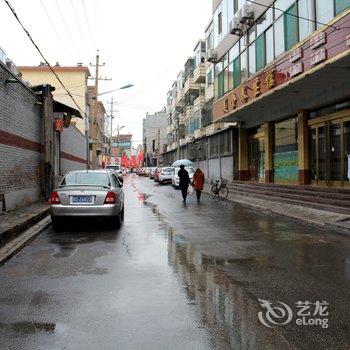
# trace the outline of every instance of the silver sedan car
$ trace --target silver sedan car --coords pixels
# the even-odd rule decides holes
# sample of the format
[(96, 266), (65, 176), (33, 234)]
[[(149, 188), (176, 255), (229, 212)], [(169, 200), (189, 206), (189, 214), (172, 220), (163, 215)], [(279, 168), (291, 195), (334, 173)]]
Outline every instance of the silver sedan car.
[(114, 171), (98, 170), (81, 170), (79, 171), (71, 171), (66, 174), (60, 183), (57, 189), (52, 192), (49, 201), (51, 208), (51, 216), (54, 227), (59, 228), (66, 217), (103, 217), (108, 218), (113, 226), (119, 227), (124, 216), (124, 194), (122, 189), (122, 185)]

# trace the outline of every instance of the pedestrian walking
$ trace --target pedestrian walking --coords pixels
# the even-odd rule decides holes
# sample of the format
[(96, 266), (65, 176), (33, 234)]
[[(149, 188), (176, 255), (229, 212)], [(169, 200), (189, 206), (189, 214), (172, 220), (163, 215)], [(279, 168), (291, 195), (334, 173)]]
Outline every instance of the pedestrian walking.
[(190, 182), (190, 178), (188, 173), (184, 166), (185, 165), (180, 165), (180, 169), (178, 172), (179, 182), (179, 186), (181, 190), (183, 199), (183, 202), (186, 203), (187, 193)]
[(205, 176), (201, 169), (197, 168), (194, 174), (193, 179), (193, 186), (196, 192), (197, 202), (200, 203), (201, 192), (202, 192), (204, 185), (205, 180)]

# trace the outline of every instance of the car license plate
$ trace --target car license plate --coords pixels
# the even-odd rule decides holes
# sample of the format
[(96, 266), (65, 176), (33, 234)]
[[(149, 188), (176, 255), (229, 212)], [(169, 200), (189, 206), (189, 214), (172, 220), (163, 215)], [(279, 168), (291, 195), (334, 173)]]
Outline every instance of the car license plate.
[(83, 195), (79, 196), (73, 196), (72, 201), (74, 203), (81, 203), (83, 204), (87, 203), (89, 203), (87, 204), (92, 203), (92, 196), (90, 195)]

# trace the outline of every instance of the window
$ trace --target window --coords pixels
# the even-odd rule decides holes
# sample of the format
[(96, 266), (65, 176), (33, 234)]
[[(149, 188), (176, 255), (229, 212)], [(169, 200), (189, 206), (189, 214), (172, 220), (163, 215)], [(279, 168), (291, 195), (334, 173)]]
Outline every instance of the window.
[(218, 33), (221, 34), (222, 32), (222, 15), (221, 11), (218, 15)]
[(269, 8), (257, 21), (256, 31), (258, 36), (262, 33), (272, 24), (273, 20), (273, 9), (271, 8)]
[(350, 7), (350, 0), (335, 0), (335, 11), (336, 15), (340, 13), (346, 9)]
[(238, 57), (233, 61), (232, 65), (233, 73), (233, 82), (232, 80), (233, 86), (231, 87), (235, 88), (239, 86), (240, 82), (240, 58)]
[(229, 54), (229, 61), (230, 63), (236, 58), (239, 56), (239, 42), (235, 42), (237, 43), (230, 49)]
[(248, 32), (249, 39), (249, 43), (251, 43), (255, 40), (256, 36), (256, 29), (255, 25), (251, 27)]
[(226, 67), (223, 73), (224, 85), (224, 93), (228, 92), (229, 90), (229, 80), (230, 74), (229, 67)]
[[(297, 1), (295, 0), (276, 0), (274, 4), (275, 12), (275, 18), (277, 18), (292, 5)], [(325, 0), (320, 0), (323, 1)]]
[(244, 82), (248, 77), (248, 63), (247, 56), (247, 52), (245, 49), (240, 56), (240, 64), (241, 62), (240, 69), (240, 74), (241, 82)]
[(256, 71), (256, 58), (255, 45), (255, 41), (254, 43), (250, 45), (248, 49), (249, 53), (249, 75), (253, 75)]
[(265, 40), (265, 35), (263, 34), (257, 38), (255, 45), (256, 45), (256, 69), (257, 71), (264, 67), (266, 64), (265, 47), (266, 49)]
[(273, 30), (273, 26), (272, 26), (266, 31), (265, 35), (266, 57), (266, 62), (267, 64), (273, 61), (274, 57), (274, 45)]
[(284, 22), (285, 46), (285, 50), (288, 50), (298, 42), (298, 26), (297, 7), (295, 3), (294, 5), (290, 7), (284, 15)]
[[(314, 22), (310, 21), (312, 20), (312, 6), (311, 1), (313, 0), (299, 0), (298, 3), (298, 13), (300, 17), (299, 18), (299, 32), (300, 40), (302, 40), (305, 38), (314, 31)], [(311, 20), (306, 20), (309, 19)]]
[(210, 70), (207, 74), (207, 80), (206, 78), (207, 84), (207, 85), (211, 85), (212, 83), (212, 70)]
[(283, 53), (285, 48), (284, 37), (284, 18), (282, 15), (274, 24), (274, 37), (275, 41), (274, 43), (275, 53), (275, 57), (276, 57)]
[(334, 17), (334, 0), (316, 0), (316, 21), (320, 23), (317, 23), (317, 28), (321, 27), (328, 22)]

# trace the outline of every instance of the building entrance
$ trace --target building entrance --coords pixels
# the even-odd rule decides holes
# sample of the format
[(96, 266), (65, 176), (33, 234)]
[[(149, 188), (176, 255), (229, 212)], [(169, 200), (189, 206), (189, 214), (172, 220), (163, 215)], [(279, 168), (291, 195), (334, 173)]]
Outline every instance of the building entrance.
[(259, 137), (254, 135), (248, 139), (248, 172), (249, 180), (254, 181), (263, 181), (265, 176), (264, 155), (264, 137)]
[(350, 116), (340, 119), (332, 119), (311, 125), (311, 140), (310, 169), (312, 182), (319, 185), (334, 186), (349, 186), (349, 173), (348, 175), (350, 158)]

